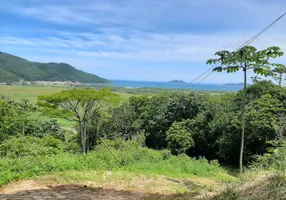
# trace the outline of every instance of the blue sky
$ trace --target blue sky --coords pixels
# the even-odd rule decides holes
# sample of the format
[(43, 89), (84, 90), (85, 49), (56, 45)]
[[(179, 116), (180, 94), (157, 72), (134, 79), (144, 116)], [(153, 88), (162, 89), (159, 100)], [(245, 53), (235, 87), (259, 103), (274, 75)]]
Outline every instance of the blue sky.
[[(1, 0), (0, 13), (0, 51), (14, 54), (32, 61), (47, 62), (66, 62), (77, 68), (109, 79), (130, 80), (166, 81), (174, 79), (181, 79), (187, 81), (191, 81), (211, 66), (205, 64), (206, 60), (213, 57), (215, 52), (223, 49), (234, 50), (251, 37), (286, 11), (286, 0), (241, 0), (237, 1), (223, 0), (106, 0)], [(286, 48), (286, 16), (252, 44), (260, 48), (275, 45), (280, 46), (284, 51)], [(214, 73), (203, 82), (210, 83), (241, 82), (242, 78), (241, 73), (229, 75), (222, 73)], [(285, 64), (286, 58), (278, 60)]]

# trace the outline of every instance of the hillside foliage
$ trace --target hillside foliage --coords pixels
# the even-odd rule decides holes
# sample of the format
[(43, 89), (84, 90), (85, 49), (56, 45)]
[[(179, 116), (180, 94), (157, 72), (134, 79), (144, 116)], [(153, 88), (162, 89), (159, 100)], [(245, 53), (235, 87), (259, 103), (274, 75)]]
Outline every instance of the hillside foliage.
[(18, 81), (22, 80), (29, 81), (68, 81), (84, 83), (108, 83), (109, 81), (100, 77), (96, 75), (90, 74), (77, 69), (68, 64), (64, 63), (47, 63), (31, 62), (22, 58), (15, 56), (6, 53), (0, 52), (0, 82), (4, 82), (9, 83)]

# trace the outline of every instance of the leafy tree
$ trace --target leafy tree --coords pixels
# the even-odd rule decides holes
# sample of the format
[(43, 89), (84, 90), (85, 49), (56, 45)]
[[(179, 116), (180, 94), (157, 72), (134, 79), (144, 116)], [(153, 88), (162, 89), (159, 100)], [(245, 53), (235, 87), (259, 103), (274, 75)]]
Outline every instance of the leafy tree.
[(54, 108), (58, 108), (59, 107), (64, 110), (68, 111), (74, 115), (71, 119), (77, 122), (79, 127), (79, 131), (81, 136), (82, 152), (86, 154), (89, 149), (88, 143), (89, 137), (87, 131), (88, 121), (93, 117), (99, 114), (100, 111), (104, 109), (108, 105), (116, 103), (119, 101), (119, 97), (116, 93), (112, 93), (110, 90), (105, 88), (100, 90), (88, 89), (77, 89), (65, 90), (55, 94), (51, 95), (42, 96), (38, 97), (38, 103), (43, 106)]
[(260, 98), (253, 101), (248, 104), (246, 108), (246, 129), (248, 133), (246, 137), (247, 138), (246, 145), (248, 151), (247, 153), (251, 155), (261, 154), (264, 153), (267, 147), (267, 142), (276, 139), (278, 135), (277, 134), (280, 128), (281, 128), (281, 124), (279, 124), (279, 118), (286, 115), (286, 110), (283, 105), (278, 99), (274, 98), (268, 93)]
[(277, 81), (279, 86), (282, 86), (283, 81), (286, 80), (285, 78), (286, 72), (286, 66), (282, 64), (275, 64), (276, 67), (272, 70), (269, 73), (270, 76), (276, 81)]
[(105, 132), (108, 120), (110, 116), (109, 115), (105, 110), (103, 110), (96, 115), (92, 116), (90, 120), (88, 122), (87, 129), (87, 133), (89, 137), (88, 144), (88, 145), (90, 148), (94, 148), (95, 146), (95, 145), (99, 144), (101, 138), (106, 136), (106, 132)]
[(151, 98), (147, 100), (146, 104), (143, 109), (142, 107), (141, 113), (137, 122), (146, 133), (146, 146), (156, 149), (166, 148), (165, 138), (166, 136), (165, 134), (169, 127), (171, 126), (172, 122), (169, 122), (166, 116), (168, 103), (170, 98), (168, 94), (164, 94), (162, 95), (154, 96)]
[(277, 122), (276, 135), (275, 141), (275, 145), (277, 145), (278, 141), (284, 140), (285, 142), (286, 136), (286, 115), (282, 115), (278, 116)]
[(217, 96), (212, 98), (208, 100), (205, 107), (195, 118), (191, 120), (187, 120), (186, 126), (192, 131), (192, 137), (194, 141), (195, 145), (188, 153), (189, 155), (198, 157), (203, 156), (210, 160), (215, 159), (226, 162), (229, 164), (233, 164), (233, 160), (237, 159), (236, 154), (238, 155), (239, 150), (239, 146), (237, 142), (239, 139), (239, 129), (240, 123), (237, 118), (238, 118), (238, 107), (234, 104), (235, 94), (224, 94), (226, 95)]
[(8, 137), (22, 133), (23, 135), (25, 132), (25, 125), (31, 121), (29, 117), (32, 111), (33, 113), (34, 109), (34, 106), (30, 103), (27, 101), (23, 101), (25, 100), (18, 102), (12, 101), (7, 98), (3, 97), (0, 101), (0, 128), (1, 136), (2, 140), (7, 139), (8, 139)]
[[(166, 137), (166, 132), (175, 121), (181, 121), (184, 119), (191, 119), (195, 117), (203, 106), (204, 102), (204, 97), (191, 92), (185, 93), (179, 92), (181, 93), (167, 93), (155, 96), (151, 98), (145, 100), (145, 104), (138, 100), (142, 106), (139, 108), (140, 112), (138, 119), (135, 124), (141, 128), (146, 134), (146, 145), (152, 148), (159, 149), (166, 148), (167, 144), (165, 139)], [(138, 109), (134, 109), (136, 114), (137, 110)]]
[[(280, 86), (274, 84), (270, 81), (266, 80), (264, 80), (256, 83), (247, 87), (246, 92), (246, 104), (247, 104), (256, 99), (258, 99), (267, 94), (269, 94), (274, 98), (278, 99), (279, 101), (283, 103), (283, 104), (286, 109), (286, 88), (282, 87), (278, 87)], [(235, 105), (239, 106), (240, 104), (240, 102), (242, 102), (244, 97), (243, 90), (240, 90), (236, 95), (235, 99), (234, 100)]]
[(102, 127), (102, 132), (106, 133), (109, 138), (120, 137), (126, 139), (137, 137), (140, 135), (144, 134), (146, 141), (146, 145), (151, 148), (158, 149), (162, 149), (167, 147), (166, 137), (166, 133), (175, 121), (181, 121), (190, 118), (194, 118), (199, 113), (205, 102), (206, 97), (190, 92), (180, 92), (176, 93), (167, 93), (151, 96), (153, 97), (141, 96), (131, 97), (127, 102), (120, 105), (119, 107), (111, 109), (109, 113), (112, 116), (106, 121)]
[(243, 160), (244, 139), (245, 129), (245, 112), (246, 98), (247, 76), (247, 71), (253, 70), (255, 74), (266, 75), (268, 74), (271, 68), (275, 64), (269, 62), (270, 57), (272, 59), (279, 57), (283, 55), (283, 53), (280, 48), (275, 46), (259, 51), (255, 47), (251, 46), (245, 46), (234, 52), (227, 51), (225, 50), (214, 53), (220, 58), (213, 59), (209, 59), (206, 64), (220, 64), (220, 66), (214, 68), (213, 71), (219, 71), (217, 72), (227, 71), (227, 73), (231, 73), (236, 72), (242, 69), (244, 76), (244, 95), (242, 107), (242, 124), (241, 141), (240, 154), (239, 165), (240, 171), (242, 174)]
[(186, 151), (194, 145), (194, 142), (192, 138), (192, 135), (189, 129), (185, 126), (183, 122), (174, 122), (167, 132), (166, 131), (167, 138), (166, 136), (167, 146), (173, 154), (177, 154), (186, 153)]
[(51, 135), (58, 139), (64, 139), (64, 132), (56, 120), (42, 120), (39, 118), (41, 114), (37, 112), (36, 106), (30, 102), (26, 100), (22, 100), (18, 102), (8, 100), (10, 99), (2, 98), (4, 99), (0, 99), (0, 143), (5, 140), (17, 135), (34, 136), (42, 138), (47, 135)]
[(137, 133), (141, 131), (139, 130), (140, 126), (137, 126), (136, 119), (136, 114), (135, 112), (128, 102), (124, 102), (123, 104), (118, 107), (114, 108), (112, 108), (109, 112), (111, 116), (109, 120), (103, 125), (103, 132), (111, 139), (119, 137), (126, 139), (130, 139), (137, 134)]

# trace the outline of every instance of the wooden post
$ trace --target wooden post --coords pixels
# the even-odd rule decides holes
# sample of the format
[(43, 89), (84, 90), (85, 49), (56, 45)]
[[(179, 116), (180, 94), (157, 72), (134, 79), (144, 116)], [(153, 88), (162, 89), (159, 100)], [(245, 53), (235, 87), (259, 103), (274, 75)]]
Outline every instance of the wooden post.
[(104, 141), (102, 138), (100, 138), (103, 143), (105, 146), (116, 159), (119, 160), (117, 157), (108, 146)]

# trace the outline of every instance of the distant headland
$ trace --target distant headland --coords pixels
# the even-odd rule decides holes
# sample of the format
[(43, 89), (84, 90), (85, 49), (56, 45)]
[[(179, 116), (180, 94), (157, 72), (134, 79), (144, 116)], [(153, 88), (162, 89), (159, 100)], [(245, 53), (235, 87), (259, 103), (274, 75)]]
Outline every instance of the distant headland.
[(177, 84), (186, 84), (186, 82), (181, 80), (171, 80), (173, 81), (168, 81), (168, 83)]

